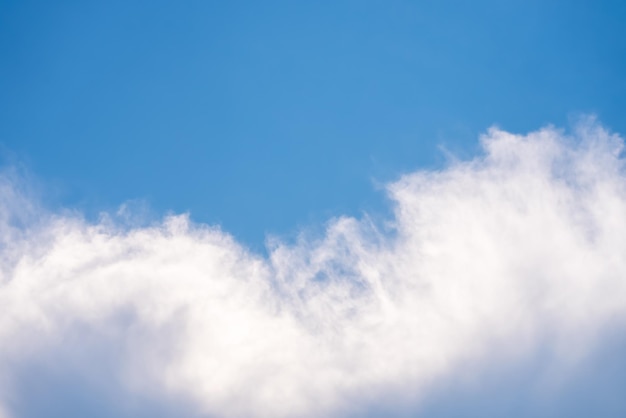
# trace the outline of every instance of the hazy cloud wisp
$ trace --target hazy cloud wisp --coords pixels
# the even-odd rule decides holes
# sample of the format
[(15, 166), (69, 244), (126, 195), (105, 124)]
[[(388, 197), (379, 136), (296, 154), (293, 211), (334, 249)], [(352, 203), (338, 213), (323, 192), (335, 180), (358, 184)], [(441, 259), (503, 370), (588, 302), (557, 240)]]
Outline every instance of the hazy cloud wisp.
[(454, 162), (440, 171), (422, 171), (406, 175), (387, 187), (394, 204), (394, 217), (381, 227), (368, 220), (345, 217), (331, 221), (323, 237), (303, 237), (294, 244), (272, 242), (268, 259), (251, 253), (220, 229), (191, 223), (185, 215), (167, 217), (162, 223), (147, 227), (122, 227), (104, 215), (99, 223), (89, 223), (77, 214), (48, 212), (22, 191), (18, 180), (6, 175), (0, 180), (0, 224), (2, 256), (0, 270), (0, 391), (6, 411), (20, 394), (12, 390), (12, 378), (20, 366), (50, 355), (59, 360), (69, 340), (86, 333), (97, 342), (84, 345), (84, 373), (97, 372), (101, 350), (113, 352), (107, 365), (127, 392), (173, 396), (212, 416), (316, 416), (348, 413), (354, 405), (387, 395), (412, 401), (426, 395), (432, 382), (453, 377), (457, 368), (486, 361), (513, 361), (532, 352), (539, 344), (547, 344), (575, 361), (609, 327), (624, 327), (626, 308), (626, 180), (621, 139), (591, 121), (580, 125), (571, 136), (550, 127), (523, 136), (492, 129), (480, 139), (485, 153), (469, 161)]

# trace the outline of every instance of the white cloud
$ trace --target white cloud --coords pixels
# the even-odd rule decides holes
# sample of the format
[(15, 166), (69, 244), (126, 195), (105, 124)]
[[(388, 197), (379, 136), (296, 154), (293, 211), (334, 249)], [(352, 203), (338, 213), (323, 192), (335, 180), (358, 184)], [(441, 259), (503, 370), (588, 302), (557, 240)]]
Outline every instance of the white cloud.
[[(540, 344), (547, 344), (576, 360), (608, 326), (623, 327), (626, 311), (626, 178), (620, 153), (623, 141), (589, 120), (571, 136), (549, 127), (522, 137), (492, 128), (481, 139), (485, 154), (470, 161), (456, 162), (441, 171), (424, 171), (406, 175), (387, 187), (394, 202), (394, 218), (381, 228), (364, 219), (342, 218), (331, 221), (323, 238), (302, 237), (296, 244), (273, 243), (268, 259), (251, 253), (219, 229), (190, 223), (186, 216), (173, 216), (152, 227), (122, 227), (105, 217), (95, 225), (74, 214), (45, 212), (21, 188), (13, 175), (0, 180), (0, 226), (2, 251), (0, 275), (0, 393), (11, 393), (12, 378), (19, 366), (46, 357), (60, 362), (71, 361), (63, 353), (71, 339), (85, 359), (80, 371), (97, 374), (103, 346), (115, 352), (111, 366), (128, 392), (164, 394), (186, 400), (212, 416), (317, 416), (348, 413), (354, 405), (384, 396), (413, 399), (426, 395), (432, 382), (453, 377), (460, 367), (483, 362), (511, 361), (529, 354)], [(88, 335), (98, 343), (82, 342), (80, 335)], [(10, 395), (0, 401), (11, 404)]]

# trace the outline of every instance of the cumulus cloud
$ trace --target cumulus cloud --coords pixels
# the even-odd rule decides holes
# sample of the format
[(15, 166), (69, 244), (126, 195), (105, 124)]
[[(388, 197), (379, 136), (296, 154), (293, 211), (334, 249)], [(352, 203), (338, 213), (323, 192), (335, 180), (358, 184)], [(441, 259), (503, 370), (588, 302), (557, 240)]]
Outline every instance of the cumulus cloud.
[(94, 224), (71, 212), (54, 213), (41, 208), (16, 177), (5, 174), (0, 181), (0, 307), (0, 401), (8, 412), (21, 396), (15, 382), (20, 369), (45, 360), (94, 379), (104, 372), (131, 396), (168, 397), (192, 406), (199, 415), (222, 417), (338, 416), (353, 413), (355, 406), (391, 396), (400, 402), (421, 400), (435, 383), (451, 379), (462, 369), (488, 363), (518, 361), (542, 346), (552, 347), (567, 364), (575, 364), (608, 328), (624, 329), (626, 309), (626, 182), (621, 139), (590, 120), (568, 133), (550, 127), (522, 136), (493, 128), (480, 138), (484, 153), (468, 161), (454, 161), (442, 170), (409, 173), (387, 187), (393, 206), (393, 217), (383, 222), (343, 217), (330, 221), (322, 237), (302, 236), (296, 243), (271, 242), (267, 258), (253, 253), (218, 228), (192, 223), (186, 215), (171, 216), (156, 225), (133, 227), (106, 216)]

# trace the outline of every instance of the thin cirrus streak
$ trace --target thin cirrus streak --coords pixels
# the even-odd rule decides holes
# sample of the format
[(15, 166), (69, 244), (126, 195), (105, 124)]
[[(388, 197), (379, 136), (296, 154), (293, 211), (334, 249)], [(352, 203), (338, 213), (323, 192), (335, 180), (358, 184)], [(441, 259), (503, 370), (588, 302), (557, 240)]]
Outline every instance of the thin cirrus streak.
[[(357, 405), (387, 396), (416, 400), (427, 395), (434, 382), (453, 378), (460, 368), (488, 361), (517, 361), (545, 344), (570, 357), (582, 356), (608, 326), (623, 329), (626, 310), (626, 182), (621, 139), (593, 121), (586, 121), (569, 136), (551, 127), (522, 136), (492, 128), (480, 139), (485, 153), (471, 160), (451, 162), (444, 170), (409, 173), (387, 187), (394, 204), (394, 218), (379, 226), (369, 220), (346, 217), (332, 220), (322, 238), (303, 237), (293, 244), (271, 242), (268, 258), (253, 254), (220, 229), (191, 223), (185, 215), (169, 217), (153, 226), (123, 227), (106, 217), (94, 224), (76, 214), (48, 212), (21, 190), (20, 181), (5, 174), (0, 183), (1, 274), (0, 279), (0, 388), (7, 417), (16, 399), (24, 396), (12, 383), (20, 365), (32, 364), (53, 352), (63, 369), (65, 344), (89, 336), (83, 348), (81, 372), (98, 374), (104, 362), (126, 393), (173, 397), (189, 404), (202, 415), (226, 417), (336, 416), (350, 414)], [(102, 360), (104, 347), (110, 347), (107, 361)]]

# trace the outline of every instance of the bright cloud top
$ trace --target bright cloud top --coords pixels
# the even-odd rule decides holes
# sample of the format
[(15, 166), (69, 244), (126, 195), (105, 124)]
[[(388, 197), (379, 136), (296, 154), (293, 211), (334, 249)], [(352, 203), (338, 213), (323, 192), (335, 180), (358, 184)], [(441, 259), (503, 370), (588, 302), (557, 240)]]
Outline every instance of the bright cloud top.
[(62, 353), (67, 336), (87, 334), (98, 343), (87, 345), (85, 374), (97, 368), (101, 347), (115, 347), (114, 374), (130, 393), (166, 394), (194, 405), (201, 413), (221, 417), (255, 416), (259, 417), (345, 415), (356, 404), (385, 396), (413, 399), (423, 397), (434, 381), (450, 378), (460, 366), (495, 359), (510, 361), (530, 353), (541, 343), (558, 349), (575, 346), (581, 355), (607, 327), (623, 327), (626, 311), (626, 181), (621, 140), (593, 122), (581, 124), (571, 137), (551, 127), (523, 136), (492, 129), (480, 139), (485, 154), (469, 161), (455, 161), (442, 171), (424, 171), (406, 175), (387, 187), (394, 204), (394, 218), (381, 227), (368, 219), (340, 218), (330, 222), (323, 238), (302, 237), (294, 244), (272, 243), (268, 259), (251, 253), (219, 229), (191, 223), (185, 215), (169, 217), (156, 226), (126, 228), (106, 217), (94, 225), (75, 214), (45, 212), (21, 190), (20, 182), (7, 175), (1, 180), (0, 223), (2, 251), (0, 277), (0, 392), (7, 412), (15, 396), (11, 380), (19, 366)]

